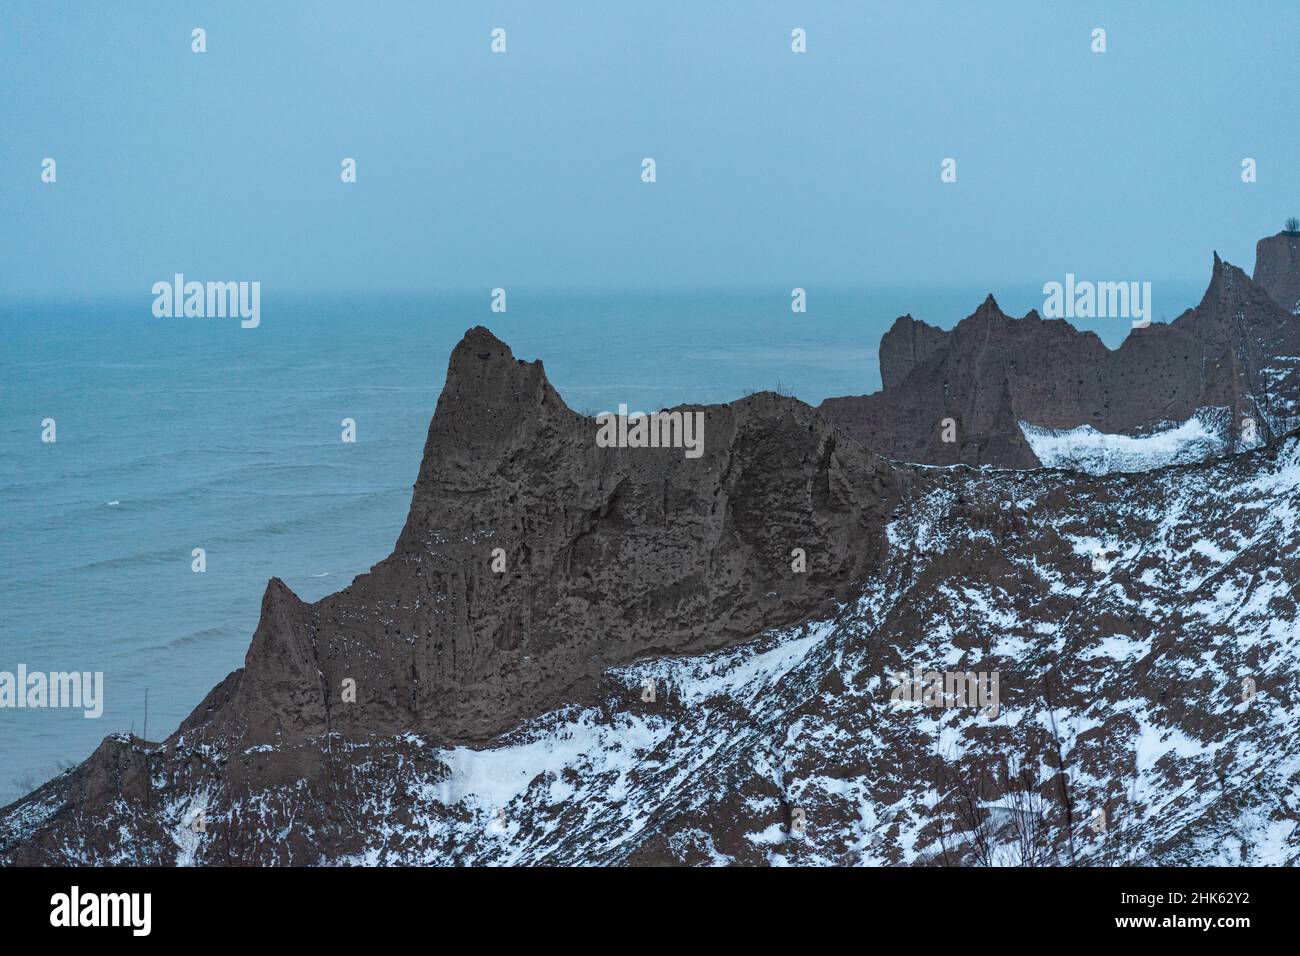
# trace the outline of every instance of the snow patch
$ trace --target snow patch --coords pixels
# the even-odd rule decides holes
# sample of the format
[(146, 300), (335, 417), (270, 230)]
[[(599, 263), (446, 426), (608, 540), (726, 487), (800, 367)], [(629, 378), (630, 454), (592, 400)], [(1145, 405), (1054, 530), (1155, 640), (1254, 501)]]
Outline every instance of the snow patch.
[(1045, 467), (1070, 469), (1096, 475), (1118, 472), (1140, 472), (1168, 465), (1192, 463), (1223, 453), (1229, 447), (1224, 428), (1214, 420), (1223, 416), (1217, 410), (1201, 409), (1188, 421), (1142, 436), (1104, 433), (1086, 424), (1067, 430), (1052, 430), (1021, 421), (1020, 428), (1034, 453)]

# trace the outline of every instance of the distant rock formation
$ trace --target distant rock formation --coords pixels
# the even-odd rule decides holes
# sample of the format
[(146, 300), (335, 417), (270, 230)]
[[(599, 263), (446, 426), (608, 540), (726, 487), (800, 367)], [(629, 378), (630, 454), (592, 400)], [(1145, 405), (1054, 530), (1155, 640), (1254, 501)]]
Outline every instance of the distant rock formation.
[(881, 340), (879, 351), (879, 364), (883, 387), (888, 389), (899, 385), (914, 368), (946, 346), (947, 333), (938, 328), (916, 320), (907, 315), (898, 319), (892, 328)]
[(1225, 450), (1252, 447), (1297, 425), (1300, 414), (1300, 320), (1280, 309), (1266, 292), (1215, 254), (1211, 281), (1200, 303), (1171, 322), (1133, 329), (1117, 351), (1108, 349), (1095, 334), (1081, 332), (1062, 320), (1043, 320), (1035, 310), (1019, 320), (1005, 315), (991, 296), (972, 314), (947, 333), (906, 316), (898, 320), (880, 342), (881, 391), (865, 396), (826, 399), (818, 411), (869, 449), (896, 460), (940, 465), (963, 464), (1029, 469), (1041, 465), (1021, 424), (1055, 432), (1086, 427), (1105, 434), (1148, 435), (1185, 423), (1197, 416), (1218, 422), (1223, 432), (1217, 439)]
[(1284, 232), (1259, 240), (1256, 247), (1256, 258), (1253, 281), (1264, 289), (1284, 310), (1294, 314), (1300, 314), (1300, 232)]

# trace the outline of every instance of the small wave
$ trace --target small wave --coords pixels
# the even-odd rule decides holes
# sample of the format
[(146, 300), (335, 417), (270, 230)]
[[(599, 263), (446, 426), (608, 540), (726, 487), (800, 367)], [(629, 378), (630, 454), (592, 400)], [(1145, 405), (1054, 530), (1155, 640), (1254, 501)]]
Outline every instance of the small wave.
[(161, 565), (175, 561), (189, 561), (188, 552), (170, 549), (147, 552), (136, 552), (98, 560), (75, 566), (68, 570), (72, 573), (79, 573), (148, 565)]
[(157, 646), (161, 648), (175, 648), (213, 641), (219, 638), (230, 636), (235, 633), (233, 628), (220, 626), (199, 629), (180, 636)]

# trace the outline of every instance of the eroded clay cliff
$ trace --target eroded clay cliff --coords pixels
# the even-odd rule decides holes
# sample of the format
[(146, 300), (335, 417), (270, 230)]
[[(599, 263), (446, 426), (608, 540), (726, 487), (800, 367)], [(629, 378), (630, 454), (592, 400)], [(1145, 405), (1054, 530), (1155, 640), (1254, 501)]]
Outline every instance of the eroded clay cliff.
[(881, 341), (880, 356), (883, 390), (869, 395), (827, 399), (818, 410), (863, 445), (891, 459), (909, 462), (1027, 468), (1041, 465), (1023, 434), (1021, 422), (1047, 429), (1072, 429), (1086, 424), (1100, 432), (1143, 435), (1210, 409), (1221, 414), (1230, 444), (1236, 443), (1245, 421), (1259, 443), (1296, 425), (1300, 404), (1300, 320), (1284, 311), (1239, 269), (1215, 256), (1210, 283), (1200, 303), (1171, 322), (1132, 329), (1118, 350), (1109, 350), (1095, 334), (1079, 331), (1064, 320), (1045, 320), (1034, 310), (1018, 320), (1003, 314), (992, 296), (951, 331), (944, 332), (908, 317), (900, 318)]

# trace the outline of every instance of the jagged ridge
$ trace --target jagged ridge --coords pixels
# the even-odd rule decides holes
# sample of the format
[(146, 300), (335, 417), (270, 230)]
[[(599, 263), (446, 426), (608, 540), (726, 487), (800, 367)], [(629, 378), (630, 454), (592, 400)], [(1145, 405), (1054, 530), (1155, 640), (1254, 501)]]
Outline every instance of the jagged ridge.
[[(1211, 280), (1199, 305), (1169, 323), (1133, 329), (1117, 350), (1109, 350), (1094, 333), (1080, 332), (1064, 320), (1044, 320), (1035, 310), (1018, 320), (1004, 314), (992, 296), (948, 333), (904, 315), (881, 340), (880, 355), (883, 390), (866, 396), (826, 399), (818, 411), (865, 446), (895, 460), (936, 464), (966, 464), (1029, 469), (1042, 465), (1019, 428), (1021, 421), (1055, 431), (1087, 425), (1103, 433), (1146, 434), (1190, 419), (1201, 409), (1223, 409), (1229, 448), (1241, 445), (1242, 420), (1250, 418), (1260, 442), (1296, 426), (1300, 412), (1300, 321), (1287, 314), (1240, 270), (1215, 255)], [(955, 422), (955, 441), (945, 441), (944, 420)]]

